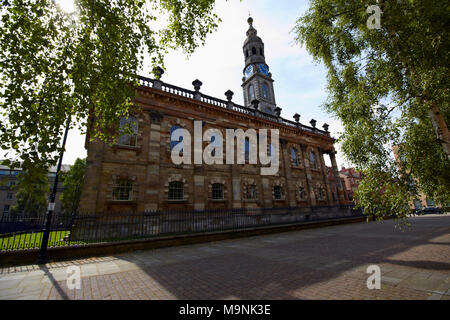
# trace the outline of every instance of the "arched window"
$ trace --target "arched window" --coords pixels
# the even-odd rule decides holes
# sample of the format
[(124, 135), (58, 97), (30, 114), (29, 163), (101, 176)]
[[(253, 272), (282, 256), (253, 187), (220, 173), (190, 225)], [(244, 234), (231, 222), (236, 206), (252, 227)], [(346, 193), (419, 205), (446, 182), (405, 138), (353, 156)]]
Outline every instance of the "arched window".
[(173, 132), (178, 129), (182, 129), (180, 128), (182, 127), (175, 125), (171, 127), (170, 132), (171, 136), (170, 145), (170, 150), (171, 150), (177, 145), (183, 141), (183, 137), (179, 137), (181, 138), (177, 141), (178, 140), (173, 140), (172, 137)]
[(319, 200), (324, 200), (325, 198), (325, 189), (323, 187), (319, 187), (319, 195), (318, 193)]
[(118, 201), (128, 201), (132, 200), (132, 196), (133, 184), (131, 180), (119, 178), (114, 181), (113, 192), (113, 200)]
[(316, 169), (318, 169), (317, 161), (315, 153), (312, 150), (310, 153), (310, 160), (311, 168)]
[(300, 186), (302, 187), (298, 187), (299, 199), (304, 200), (306, 196), (304, 187)]
[(247, 58), (249, 57), (249, 53), (247, 49), (245, 52), (246, 59)]
[[(211, 138), (210, 143), (213, 144), (214, 144), (214, 143), (216, 140), (216, 136), (212, 135), (214, 136), (211, 136)], [(215, 149), (211, 152), (211, 156), (214, 157), (215, 157), (216, 149)]]
[(255, 86), (251, 85), (248, 87), (249, 97), (249, 102), (252, 102), (255, 98), (255, 92), (254, 87)]
[(184, 200), (184, 186), (183, 182), (178, 181), (174, 181), (169, 183), (168, 198), (168, 200)]
[(257, 199), (257, 189), (255, 184), (250, 184), (246, 186), (245, 198), (250, 200), (255, 199)]
[(263, 97), (265, 98), (269, 98), (269, 89), (267, 84), (265, 83), (262, 84)]
[(280, 186), (274, 186), (273, 189), (273, 195), (275, 200), (281, 200), (283, 196), (282, 187)]
[(247, 138), (245, 138), (244, 142), (245, 146), (244, 144), (245, 152), (245, 161), (249, 161), (250, 144), (249, 139)]
[(255, 55), (257, 52), (255, 47), (252, 47), (252, 55)]
[(211, 153), (211, 156), (214, 157), (216, 156), (216, 148), (220, 149), (221, 147), (221, 140), (222, 142), (221, 136), (219, 132), (213, 132), (210, 138), (210, 145), (213, 146), (214, 146), (214, 148)]
[(263, 49), (261, 47), (260, 49), (260, 55), (265, 55), (263, 53)]
[(220, 183), (214, 183), (212, 186), (212, 199), (215, 200), (223, 200), (224, 198), (224, 185)]
[(291, 148), (291, 162), (293, 166), (297, 167), (299, 166), (298, 155), (297, 150), (295, 148)]
[(126, 128), (131, 128), (132, 132), (131, 134), (124, 134), (120, 135), (118, 139), (118, 143), (119, 145), (130, 146), (136, 146), (137, 142), (137, 137), (138, 129), (137, 122), (136, 118), (132, 117), (123, 117), (120, 121), (120, 131), (123, 132)]

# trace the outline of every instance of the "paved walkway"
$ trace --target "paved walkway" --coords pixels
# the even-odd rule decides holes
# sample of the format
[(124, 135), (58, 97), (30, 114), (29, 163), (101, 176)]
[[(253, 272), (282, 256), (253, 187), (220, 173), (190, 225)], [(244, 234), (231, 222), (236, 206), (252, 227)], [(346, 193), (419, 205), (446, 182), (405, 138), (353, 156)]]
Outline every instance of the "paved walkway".
[[(0, 299), (445, 299), (450, 300), (450, 215), (412, 217), (411, 228), (403, 232), (395, 228), (395, 221), (390, 221), (352, 224), (196, 245), (137, 252), (113, 256), (53, 263), (43, 266), (26, 266), (0, 269)], [(367, 289), (367, 267), (374, 264), (381, 268), (381, 290), (371, 290)], [(79, 266), (81, 270), (81, 290), (69, 290), (67, 286), (67, 266)]]

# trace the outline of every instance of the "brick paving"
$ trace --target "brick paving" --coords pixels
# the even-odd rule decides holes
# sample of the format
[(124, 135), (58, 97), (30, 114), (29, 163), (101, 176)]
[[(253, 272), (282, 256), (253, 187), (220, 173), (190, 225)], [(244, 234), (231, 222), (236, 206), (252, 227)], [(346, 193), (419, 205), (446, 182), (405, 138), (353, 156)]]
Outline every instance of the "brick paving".
[[(395, 228), (395, 221), (351, 224), (211, 243), (135, 252), (114, 256), (50, 263), (45, 266), (32, 265), (0, 269), (0, 299), (162, 299), (166, 300), (179, 299), (195, 300), (200, 299), (286, 299), (411, 299), (450, 300), (450, 215), (432, 215), (411, 218), (411, 228), (403, 231)], [(365, 284), (369, 276), (366, 272), (368, 266), (375, 264), (381, 268), (381, 290), (369, 290)], [(80, 290), (69, 290), (67, 286), (67, 267), (75, 265), (81, 268), (82, 281)]]

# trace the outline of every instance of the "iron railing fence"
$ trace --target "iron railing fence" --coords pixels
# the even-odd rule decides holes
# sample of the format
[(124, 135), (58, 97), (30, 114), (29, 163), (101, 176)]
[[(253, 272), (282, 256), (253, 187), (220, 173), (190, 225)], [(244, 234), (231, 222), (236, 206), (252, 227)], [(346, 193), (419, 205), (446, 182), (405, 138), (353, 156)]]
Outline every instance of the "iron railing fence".
[[(9, 234), (13, 233), (34, 231), (43, 229), (45, 225), (45, 221), (47, 213), (42, 213), (33, 215), (21, 213), (22, 214), (12, 214), (4, 215), (0, 216), (0, 236)], [(70, 214), (56, 214), (52, 217), (51, 226), (52, 229), (67, 229), (71, 227), (73, 220), (75, 216)]]
[[(225, 231), (300, 223), (358, 217), (363, 216), (361, 210), (355, 210), (353, 206), (324, 206), (322, 207), (301, 207), (224, 209), (193, 211), (162, 211), (135, 213), (116, 213), (110, 212), (90, 214), (85, 213), (74, 216), (59, 214), (53, 215), (51, 230), (48, 247), (73, 246), (81, 246), (96, 243), (111, 243), (129, 240), (146, 239), (175, 235)], [(45, 214), (38, 217), (8, 217), (0, 219), (0, 251), (36, 249), (41, 246), (43, 229), (45, 224)]]
[[(46, 212), (38, 214), (31, 214), (21, 213), (4, 215), (0, 216), (0, 251), (11, 250), (22, 250), (40, 248), (42, 243), (42, 236), (45, 225), (47, 214)], [(58, 213), (53, 215), (51, 223), (51, 237), (49, 241), (49, 246), (56, 246), (63, 245), (65, 237), (67, 240), (72, 227), (75, 215), (65, 214)]]

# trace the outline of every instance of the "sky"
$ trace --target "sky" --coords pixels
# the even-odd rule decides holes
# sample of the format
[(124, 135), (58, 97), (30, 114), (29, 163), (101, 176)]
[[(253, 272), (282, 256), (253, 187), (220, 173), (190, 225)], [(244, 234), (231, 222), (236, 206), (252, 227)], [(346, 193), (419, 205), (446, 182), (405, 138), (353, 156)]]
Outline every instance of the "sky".
[[(266, 62), (269, 66), (272, 74), (277, 105), (282, 108), (282, 117), (292, 120), (295, 113), (301, 114), (301, 123), (308, 125), (311, 119), (317, 120), (317, 127), (321, 128), (326, 121), (330, 126), (330, 131), (333, 137), (338, 137), (338, 132), (342, 130), (340, 122), (334, 119), (321, 108), (327, 97), (326, 86), (326, 68), (314, 60), (304, 48), (294, 42), (295, 36), (291, 31), (294, 27), (297, 19), (308, 9), (308, 0), (217, 0), (215, 12), (223, 20), (215, 33), (208, 35), (205, 46), (199, 48), (188, 58), (180, 51), (171, 51), (165, 58), (165, 74), (161, 77), (162, 81), (184, 88), (193, 89), (192, 81), (198, 79), (203, 82), (202, 93), (225, 100), (225, 92), (229, 89), (235, 93), (233, 102), (243, 105), (243, 94), (241, 86), (245, 59), (242, 50), (248, 27), (247, 19), (250, 13), (254, 20), (253, 24), (265, 45)], [(85, 137), (76, 130), (70, 130), (68, 138), (67, 147), (63, 163), (73, 164), (77, 157), (86, 157), (84, 146)], [(338, 166), (348, 166), (340, 152), (340, 146), (336, 144)], [(143, 76), (153, 77), (148, 63), (139, 74)], [(329, 157), (325, 156), (326, 164), (330, 165)]]

